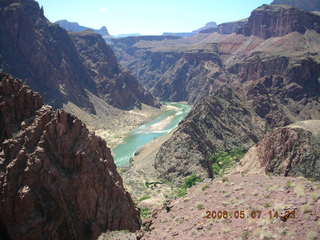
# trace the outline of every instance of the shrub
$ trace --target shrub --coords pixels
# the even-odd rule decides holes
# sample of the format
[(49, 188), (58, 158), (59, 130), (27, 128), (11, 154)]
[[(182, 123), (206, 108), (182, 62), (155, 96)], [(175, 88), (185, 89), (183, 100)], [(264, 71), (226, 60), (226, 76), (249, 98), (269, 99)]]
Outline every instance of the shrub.
[(187, 195), (187, 189), (190, 188), (200, 182), (202, 182), (202, 178), (196, 175), (197, 174), (192, 174), (192, 175), (185, 178), (184, 183), (179, 189), (178, 187), (177, 193), (178, 194), (176, 194), (178, 198), (183, 197)]
[(149, 218), (151, 215), (151, 210), (148, 208), (141, 208), (140, 210), (140, 214), (142, 218)]
[(152, 198), (151, 197), (147, 195), (144, 196), (139, 199), (139, 202), (141, 202), (145, 200)]
[(242, 148), (237, 148), (227, 152), (222, 151), (214, 154), (213, 154), (210, 159), (212, 163), (212, 169), (215, 176), (223, 176), (226, 172), (226, 171), (235, 166), (237, 162), (239, 162), (246, 152), (246, 150)]

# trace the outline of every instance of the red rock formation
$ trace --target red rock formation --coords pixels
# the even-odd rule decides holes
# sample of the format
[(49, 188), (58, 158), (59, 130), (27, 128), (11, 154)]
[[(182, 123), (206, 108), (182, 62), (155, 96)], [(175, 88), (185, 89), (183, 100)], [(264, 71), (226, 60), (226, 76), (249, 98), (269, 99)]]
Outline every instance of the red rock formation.
[(291, 126), (274, 130), (263, 138), (255, 148), (258, 160), (267, 173), (285, 176), (302, 176), (319, 180), (320, 178), (320, 163), (319, 159), (320, 155), (319, 149), (320, 145), (320, 139), (319, 135), (320, 129), (320, 121), (313, 120), (315, 121), (306, 121), (297, 123)]
[(0, 237), (8, 237), (14, 240), (61, 239), (96, 239), (100, 233), (109, 230), (126, 230), (134, 231), (140, 228), (140, 219), (129, 194), (124, 190), (121, 178), (118, 174), (110, 151), (102, 139), (89, 132), (85, 125), (75, 117), (61, 110), (57, 111), (46, 105), (42, 105), (41, 97), (19, 81), (12, 78), (5, 74), (0, 74), (0, 189)]
[(265, 39), (279, 36), (283, 36), (291, 32), (305, 33), (307, 29), (314, 30), (320, 33), (320, 16), (310, 13), (304, 11), (299, 9), (288, 6), (272, 5), (263, 5), (262, 7), (258, 8), (252, 12), (247, 24), (241, 29), (238, 32), (247, 36), (254, 35)]

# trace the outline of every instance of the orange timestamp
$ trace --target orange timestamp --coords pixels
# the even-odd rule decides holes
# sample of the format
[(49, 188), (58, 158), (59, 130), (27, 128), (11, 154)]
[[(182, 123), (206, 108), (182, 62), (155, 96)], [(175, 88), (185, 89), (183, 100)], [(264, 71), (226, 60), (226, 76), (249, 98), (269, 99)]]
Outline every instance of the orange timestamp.
[(210, 211), (206, 211), (204, 218), (211, 219), (249, 219), (247, 218), (255, 219), (259, 219), (263, 217), (268, 217), (271, 219), (279, 218), (283, 221), (285, 221), (289, 219), (290, 218), (296, 218), (296, 209), (288, 209), (290, 208), (279, 211), (275, 210), (264, 211), (258, 210), (253, 210), (249, 211), (241, 210), (230, 211), (224, 210), (214, 211), (216, 210)]

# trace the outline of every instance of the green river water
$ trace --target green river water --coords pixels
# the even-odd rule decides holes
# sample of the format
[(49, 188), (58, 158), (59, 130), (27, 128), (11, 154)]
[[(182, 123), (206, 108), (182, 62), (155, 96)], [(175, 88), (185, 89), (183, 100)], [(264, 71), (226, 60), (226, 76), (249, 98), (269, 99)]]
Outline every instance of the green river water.
[(145, 145), (155, 139), (165, 135), (169, 133), (176, 128), (181, 121), (186, 117), (192, 107), (188, 104), (169, 102), (164, 103), (164, 105), (173, 106), (178, 109), (172, 109), (166, 111), (156, 118), (146, 123), (134, 130), (124, 139), (123, 143), (120, 144), (113, 149), (112, 149), (116, 165), (120, 167), (128, 166), (131, 158), (133, 157), (135, 153)]

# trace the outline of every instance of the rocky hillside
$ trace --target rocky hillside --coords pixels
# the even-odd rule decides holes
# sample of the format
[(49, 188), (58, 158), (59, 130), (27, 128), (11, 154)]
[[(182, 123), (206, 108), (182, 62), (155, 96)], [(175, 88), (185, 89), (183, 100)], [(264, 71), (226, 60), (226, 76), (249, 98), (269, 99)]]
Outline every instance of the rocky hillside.
[(289, 5), (294, 7), (303, 9), (309, 11), (320, 11), (320, 4), (319, 0), (275, 0), (271, 3), (274, 4), (282, 4)]
[[(286, 127), (273, 130), (268, 134), (246, 154), (237, 167), (227, 174), (212, 180), (207, 180), (191, 188), (186, 196), (165, 204), (163, 208), (152, 212), (152, 217), (146, 221), (142, 239), (146, 240), (169, 239), (272, 239), (316, 239), (320, 234), (320, 183), (320, 171), (319, 148), (320, 120), (312, 120), (295, 123)], [(221, 118), (221, 122), (226, 122), (225, 118)], [(227, 122), (227, 126), (234, 125)], [(226, 129), (222, 127), (222, 133)], [(235, 134), (235, 140), (239, 137)]]
[(194, 173), (202, 177), (213, 177), (212, 168), (212, 163), (210, 159), (211, 153), (242, 147), (248, 148), (257, 142), (263, 135), (266, 130), (266, 126), (261, 119), (251, 112), (250, 108), (246, 107), (237, 95), (229, 88), (223, 88), (214, 96), (205, 98), (194, 106), (185, 121), (182, 122), (177, 130), (170, 139), (163, 144), (157, 154), (155, 162), (155, 167), (159, 172), (161, 177), (168, 179), (177, 183), (185, 177)]
[(55, 22), (57, 24), (61, 27), (70, 32), (78, 32), (90, 30), (95, 32), (99, 34), (104, 37), (109, 36), (111, 36), (110, 35), (106, 27), (104, 26), (99, 29), (94, 29), (86, 27), (80, 25), (76, 22), (70, 22), (67, 20), (60, 20)]
[(301, 240), (316, 240), (320, 234), (319, 228), (320, 224), (320, 186), (318, 182), (314, 182), (301, 178), (254, 175), (243, 176), (237, 174), (199, 184), (190, 189), (187, 196), (175, 200), (161, 210), (153, 211), (153, 216), (149, 220), (142, 240), (160, 240), (164, 239), (177, 240), (192, 240), (196, 239), (207, 240), (223, 240), (227, 239), (256, 240), (266, 239), (275, 240)]
[[(37, 2), (33, 0), (16, 0), (12, 1), (2, 0), (0, 3), (0, 18), (1, 22), (0, 31), (0, 68), (4, 71), (8, 72), (22, 79), (34, 89), (40, 92), (44, 97), (45, 102), (57, 107), (61, 107), (66, 103), (71, 102), (82, 108), (86, 109), (95, 114), (95, 109), (90, 98), (90, 94), (97, 95), (102, 92), (107, 92), (114, 91), (120, 94), (125, 99), (121, 101), (118, 95), (115, 99), (111, 99), (112, 96), (106, 96), (105, 101), (112, 104), (125, 108), (130, 108), (134, 104), (138, 105), (142, 102), (149, 102), (151, 105), (152, 97), (148, 94), (140, 87), (136, 87), (135, 92), (132, 92), (127, 86), (122, 89), (125, 81), (137, 86), (136, 80), (125, 73), (119, 73), (113, 69), (107, 69), (103, 71), (114, 72), (113, 76), (110, 74), (105, 77), (103, 72), (98, 72), (99, 79), (94, 79), (86, 61), (91, 57), (100, 59), (101, 63), (94, 59), (89, 60), (98, 64), (103, 65), (108, 57), (112, 57), (109, 62), (115, 61), (111, 50), (105, 51), (109, 48), (99, 40), (100, 44), (95, 44), (96, 49), (94, 53), (88, 54), (84, 57), (83, 51), (89, 51), (93, 46), (82, 44), (80, 47), (81, 53), (78, 52), (78, 46), (76, 46), (67, 32), (56, 24), (50, 23), (45, 17)], [(127, 95), (134, 96), (136, 102), (125, 102)], [(126, 78), (131, 80), (122, 80), (117, 84), (113, 83), (119, 78), (118, 74), (123, 75), (122, 79)], [(100, 47), (100, 54), (98, 58), (96, 53)], [(111, 87), (115, 87), (115, 89), (100, 89)], [(102, 53), (107, 53), (107, 56), (101, 56)], [(100, 71), (101, 67), (95, 69)], [(116, 62), (111, 66), (116, 66)]]
[(127, 230), (134, 231), (140, 228), (139, 215), (128, 193), (124, 190), (121, 178), (118, 174), (110, 151), (103, 140), (88, 131), (85, 125), (75, 117), (61, 110), (55, 111), (52, 107), (42, 104), (42, 97), (20, 82), (3, 73), (0, 76), (0, 202), (0, 238), (13, 240), (62, 239), (90, 239), (95, 240), (103, 232), (110, 230)]

